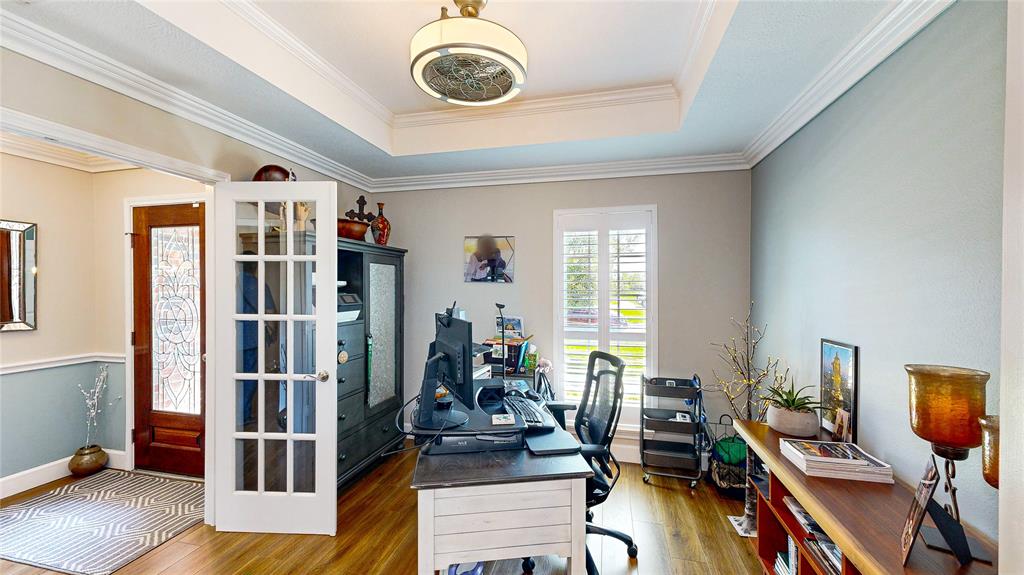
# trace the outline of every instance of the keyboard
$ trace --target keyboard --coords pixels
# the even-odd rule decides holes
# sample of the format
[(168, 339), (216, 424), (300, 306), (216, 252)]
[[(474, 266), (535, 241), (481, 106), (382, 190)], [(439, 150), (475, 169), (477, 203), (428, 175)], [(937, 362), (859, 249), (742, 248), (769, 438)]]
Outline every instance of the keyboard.
[(503, 399), (503, 403), (506, 413), (517, 415), (521, 417), (526, 425), (528, 430), (549, 430), (554, 429), (557, 425), (553, 417), (545, 410), (539, 407), (532, 401), (523, 397), (506, 395)]

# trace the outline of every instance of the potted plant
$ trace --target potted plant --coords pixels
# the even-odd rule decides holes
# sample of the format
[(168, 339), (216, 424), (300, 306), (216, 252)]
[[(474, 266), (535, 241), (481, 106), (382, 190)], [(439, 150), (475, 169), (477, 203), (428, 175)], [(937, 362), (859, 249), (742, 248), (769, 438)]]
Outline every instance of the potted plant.
[(795, 390), (795, 384), (791, 383), (789, 389), (770, 387), (766, 389), (767, 413), (767, 424), (773, 429), (783, 434), (801, 437), (808, 437), (816, 435), (819, 425), (817, 410), (821, 408), (820, 403), (808, 395), (800, 395), (804, 390), (812, 386), (807, 386)]
[(92, 387), (88, 390), (79, 383), (79, 388), (85, 399), (86, 413), (86, 428), (87, 428), (85, 445), (77, 450), (68, 463), (68, 467), (71, 473), (77, 477), (83, 477), (99, 471), (107, 464), (109, 457), (100, 445), (91, 443), (94, 431), (98, 426), (98, 416), (102, 411), (102, 400), (107, 387), (107, 379), (108, 371), (106, 365), (101, 365)]

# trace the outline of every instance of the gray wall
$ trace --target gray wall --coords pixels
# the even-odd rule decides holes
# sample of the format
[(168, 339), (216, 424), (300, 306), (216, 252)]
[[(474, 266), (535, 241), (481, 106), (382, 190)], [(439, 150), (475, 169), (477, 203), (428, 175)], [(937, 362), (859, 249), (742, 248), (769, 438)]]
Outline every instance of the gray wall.
[[(553, 285), (554, 240), (554, 209), (656, 204), (658, 211), (658, 368), (661, 375), (683, 377), (697, 372), (708, 381), (719, 362), (710, 341), (725, 341), (733, 332), (728, 318), (744, 314), (749, 301), (750, 193), (749, 171), (739, 171), (513, 185), (375, 194), (373, 200), (386, 202), (385, 213), (393, 224), (392, 245), (408, 248), (405, 283), (405, 376), (407, 397), (418, 392), (428, 342), (433, 338), (433, 315), (456, 300), (468, 313), (478, 341), (493, 334), (494, 302), (506, 303), (505, 314), (524, 316), (526, 331), (533, 334), (541, 356), (552, 358), (554, 335)], [(463, 237), (483, 233), (516, 236), (516, 276), (512, 285), (463, 283)], [(726, 408), (718, 394), (710, 394), (711, 409), (716, 415)]]
[[(0, 433), (3, 439), (0, 445), (0, 476), (6, 476), (59, 460), (72, 454), (85, 443), (85, 412), (84, 399), (78, 388), (79, 383), (88, 390), (92, 386), (101, 362), (89, 362), (78, 364), (3, 375), (0, 397)], [(108, 363), (107, 391), (98, 424), (99, 435), (91, 443), (98, 443), (106, 449), (125, 450), (125, 407), (123, 397), (125, 384), (123, 363)]]
[[(999, 380), (1002, 168), (1006, 4), (993, 2), (959, 2), (756, 167), (752, 175), (752, 292), (758, 320), (769, 325), (763, 351), (791, 362), (798, 385), (818, 384), (819, 338), (829, 338), (860, 345), (859, 442), (894, 465), (898, 478), (916, 484), (931, 450), (909, 428), (906, 363), (935, 363), (973, 367), (993, 372), (988, 389), (988, 412), (997, 413)], [(973, 451), (969, 460), (958, 466), (960, 508), (965, 520), (994, 537), (997, 529), (997, 492), (981, 480), (979, 449)]]

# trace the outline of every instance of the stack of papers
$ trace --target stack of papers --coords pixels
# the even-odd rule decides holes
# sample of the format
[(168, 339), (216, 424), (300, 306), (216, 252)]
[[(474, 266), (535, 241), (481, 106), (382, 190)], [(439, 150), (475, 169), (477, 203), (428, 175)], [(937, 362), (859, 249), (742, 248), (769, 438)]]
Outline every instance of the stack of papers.
[(791, 439), (780, 439), (780, 452), (807, 475), (812, 476), (893, 484), (894, 480), (891, 466), (872, 456), (853, 443), (814, 441)]

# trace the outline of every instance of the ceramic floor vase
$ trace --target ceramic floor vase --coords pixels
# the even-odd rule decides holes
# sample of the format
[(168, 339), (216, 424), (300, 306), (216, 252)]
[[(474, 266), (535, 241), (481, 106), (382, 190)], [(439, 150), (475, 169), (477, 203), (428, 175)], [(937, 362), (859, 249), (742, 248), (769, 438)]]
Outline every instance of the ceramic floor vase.
[(109, 460), (108, 454), (98, 445), (90, 445), (78, 449), (68, 463), (68, 467), (73, 476), (80, 477), (90, 475), (104, 468)]

